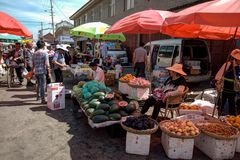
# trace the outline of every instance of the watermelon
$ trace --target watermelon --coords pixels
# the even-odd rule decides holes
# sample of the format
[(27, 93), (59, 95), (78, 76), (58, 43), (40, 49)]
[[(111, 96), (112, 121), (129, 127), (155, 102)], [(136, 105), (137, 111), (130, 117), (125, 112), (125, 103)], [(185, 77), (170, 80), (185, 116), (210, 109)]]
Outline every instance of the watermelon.
[(114, 104), (110, 107), (109, 112), (111, 113), (115, 113), (120, 111), (120, 107), (116, 104)]
[(116, 120), (120, 120), (121, 119), (121, 115), (118, 113), (113, 113), (108, 115), (109, 119), (115, 121)]
[(109, 117), (105, 115), (97, 115), (92, 117), (92, 121), (95, 123), (99, 123), (104, 122), (109, 120)]
[(121, 107), (126, 107), (128, 104), (129, 103), (125, 101), (122, 101), (118, 102), (118, 105)]

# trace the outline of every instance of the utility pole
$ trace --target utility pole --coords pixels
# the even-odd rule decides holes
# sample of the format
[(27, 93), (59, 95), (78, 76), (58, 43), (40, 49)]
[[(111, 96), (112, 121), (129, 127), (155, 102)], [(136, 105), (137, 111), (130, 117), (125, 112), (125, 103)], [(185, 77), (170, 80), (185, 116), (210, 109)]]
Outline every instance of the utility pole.
[(53, 37), (53, 43), (55, 41), (55, 37), (54, 24), (53, 11), (53, 9), (52, 0), (50, 0), (51, 12), (52, 23)]

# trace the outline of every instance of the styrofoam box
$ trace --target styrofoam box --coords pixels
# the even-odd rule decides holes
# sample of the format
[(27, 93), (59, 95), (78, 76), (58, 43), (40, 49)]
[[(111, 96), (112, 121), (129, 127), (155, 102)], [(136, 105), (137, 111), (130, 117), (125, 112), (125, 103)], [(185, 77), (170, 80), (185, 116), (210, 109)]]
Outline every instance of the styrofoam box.
[(47, 105), (49, 109), (53, 110), (64, 109), (65, 107), (65, 87), (60, 83), (52, 83), (48, 85), (47, 90)]
[(191, 110), (183, 109), (179, 109), (179, 114), (181, 115), (194, 114), (202, 115), (203, 113), (203, 111), (201, 109), (197, 110)]
[(238, 137), (237, 142), (236, 148), (236, 152), (240, 152), (240, 137)]
[(165, 151), (165, 152), (169, 158), (174, 159), (192, 159), (193, 153), (194, 143), (194, 139), (190, 139), (176, 138), (168, 136), (166, 133), (162, 132), (161, 141), (163, 147)]
[(236, 147), (237, 139), (225, 140), (220, 140), (209, 136), (203, 133), (202, 133), (197, 137), (195, 139), (195, 146), (204, 153), (212, 159), (214, 160), (231, 159), (233, 158), (235, 153)]
[(144, 155), (149, 155), (150, 147), (150, 143), (151, 135), (140, 135), (128, 132), (127, 131), (126, 142), (126, 152), (131, 154)]
[(150, 89), (148, 88), (137, 88), (129, 86), (128, 90), (128, 94), (133, 97), (137, 97), (138, 99), (143, 100), (147, 99), (149, 97), (149, 93)]
[(125, 94), (129, 94), (127, 92), (128, 90), (128, 86), (129, 88), (128, 83), (124, 83), (119, 81), (118, 89), (121, 93)]
[(197, 123), (201, 121), (204, 121), (205, 119), (205, 117), (197, 114), (187, 114), (185, 115), (184, 115), (174, 118), (175, 119), (185, 120), (189, 120), (193, 122), (193, 123)]

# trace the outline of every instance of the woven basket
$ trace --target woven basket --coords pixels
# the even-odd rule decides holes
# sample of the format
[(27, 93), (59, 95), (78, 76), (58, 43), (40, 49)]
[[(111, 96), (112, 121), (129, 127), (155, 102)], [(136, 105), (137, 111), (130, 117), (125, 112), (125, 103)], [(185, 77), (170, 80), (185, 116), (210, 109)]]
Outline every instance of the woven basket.
[(158, 129), (158, 125), (157, 121), (156, 121), (152, 119), (150, 120), (154, 121), (155, 125), (154, 128), (145, 130), (137, 130), (130, 127), (128, 127), (122, 123), (124, 121), (121, 121), (121, 124), (122, 128), (128, 132), (135, 133), (133, 134), (145, 135), (149, 135), (155, 133)]
[(128, 84), (128, 85), (134, 88), (150, 88), (150, 85), (144, 86), (137, 85), (133, 85), (129, 83)]
[(224, 122), (230, 126), (231, 126), (239, 130), (240, 132), (240, 128), (238, 128), (232, 125), (226, 118), (230, 116), (223, 116), (225, 117), (220, 117), (223, 121)]
[(165, 133), (171, 137), (177, 138), (188, 139), (192, 139), (196, 137), (201, 133), (199, 131), (199, 134), (192, 136), (180, 136), (171, 132), (168, 131), (164, 128), (161, 126), (165, 123), (170, 121), (172, 120), (165, 120), (161, 122), (160, 123), (159, 125), (161, 130)]
[[(229, 128), (235, 131), (235, 135), (229, 136), (229, 137), (221, 135), (219, 135), (215, 133), (207, 131), (201, 128), (201, 125), (205, 123), (198, 123), (197, 125), (199, 129), (200, 127), (201, 132), (202, 132), (207, 135), (214, 138), (221, 140), (225, 140), (234, 139), (238, 138), (240, 136), (239, 133), (238, 129), (234, 128), (235, 127), (230, 126), (227, 124), (228, 125), (220, 124), (223, 126), (227, 128)], [(215, 124), (210, 122), (209, 124), (212, 123), (210, 124)], [(217, 124), (219, 124), (218, 122)], [(205, 124), (206, 126), (206, 123)]]

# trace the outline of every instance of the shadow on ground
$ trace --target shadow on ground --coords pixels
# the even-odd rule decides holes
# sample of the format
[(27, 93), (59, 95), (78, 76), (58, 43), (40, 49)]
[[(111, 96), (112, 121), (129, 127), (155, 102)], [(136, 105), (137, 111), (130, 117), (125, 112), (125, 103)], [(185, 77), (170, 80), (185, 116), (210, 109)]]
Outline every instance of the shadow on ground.
[[(36, 102), (36, 100), (28, 100), (26, 101), (16, 100), (14, 101), (1, 101), (0, 103), (0, 107), (17, 107), (21, 106), (34, 105), (39, 105), (39, 102)], [(31, 103), (31, 101), (33, 101), (36, 103)]]

